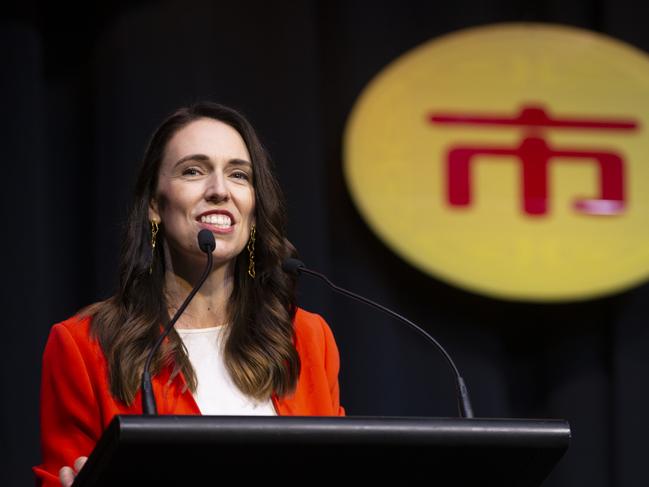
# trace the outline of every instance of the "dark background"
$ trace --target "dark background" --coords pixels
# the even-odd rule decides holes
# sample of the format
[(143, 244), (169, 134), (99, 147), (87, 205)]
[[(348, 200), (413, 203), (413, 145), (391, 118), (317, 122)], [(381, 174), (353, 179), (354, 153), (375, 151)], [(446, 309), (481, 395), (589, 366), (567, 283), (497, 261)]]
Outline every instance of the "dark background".
[[(452, 2), (342, 1), (265, 2), (264, 1), (114, 1), (65, 6), (58, 2), (25, 2), (4, 6), (0, 26), (0, 85), (2, 173), (3, 339), (0, 356), (1, 424), (3, 485), (31, 485), (30, 466), (38, 462), (38, 390), (41, 354), (51, 324), (69, 317), (82, 306), (111, 294), (115, 280), (116, 254), (136, 167), (147, 139), (158, 122), (176, 107), (207, 98), (241, 109), (256, 126), (274, 158), (289, 201), (290, 237), (309, 266), (327, 273), (337, 283), (389, 305), (424, 326), (450, 350), (468, 383), (477, 417), (567, 418), (573, 429), (572, 447), (544, 485), (551, 486), (647, 486), (649, 482), (646, 439), (649, 429), (643, 417), (649, 406), (647, 389), (649, 328), (646, 324), (648, 285), (613, 296), (585, 302), (548, 305), (504, 302), (474, 295), (451, 287), (424, 274), (399, 259), (372, 234), (351, 203), (341, 173), (341, 139), (345, 121), (357, 95), (379, 70), (414, 46), (456, 29), (504, 21), (531, 21), (563, 23), (608, 34), (649, 51), (648, 4), (626, 0), (571, 1), (457, 0)], [(331, 294), (319, 283), (305, 281), (301, 286), (300, 304), (327, 317), (342, 352), (341, 398), (349, 415), (454, 416), (453, 382), (439, 354), (409, 330), (379, 314)]]

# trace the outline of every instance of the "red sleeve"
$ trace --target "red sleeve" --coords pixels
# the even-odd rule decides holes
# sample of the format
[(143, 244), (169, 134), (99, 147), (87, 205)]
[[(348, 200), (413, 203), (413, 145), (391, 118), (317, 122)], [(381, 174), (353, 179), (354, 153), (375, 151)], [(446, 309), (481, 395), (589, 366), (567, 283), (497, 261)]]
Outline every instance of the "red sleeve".
[(332, 331), (324, 319), (318, 315), (321, 323), (324, 336), (324, 341), (325, 369), (329, 386), (330, 396), (331, 394), (332, 409), (337, 416), (345, 416), (345, 410), (340, 404), (340, 394), (338, 377), (339, 373), (340, 363), (339, 353)]
[(65, 326), (58, 324), (52, 328), (43, 356), (41, 391), (41, 432), (42, 464), (33, 468), (37, 481), (37, 485), (60, 487), (58, 472), (61, 467), (66, 465), (71, 466), (77, 457), (89, 455), (98, 439), (102, 430), (98, 403), (91, 383), (89, 365), (83, 356), (83, 344), (79, 344)]

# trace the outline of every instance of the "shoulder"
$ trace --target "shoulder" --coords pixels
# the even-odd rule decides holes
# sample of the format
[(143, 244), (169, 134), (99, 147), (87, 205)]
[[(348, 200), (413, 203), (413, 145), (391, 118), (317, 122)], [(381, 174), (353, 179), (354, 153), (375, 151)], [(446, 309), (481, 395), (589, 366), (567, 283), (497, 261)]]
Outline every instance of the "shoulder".
[(92, 321), (92, 317), (88, 315), (79, 314), (53, 325), (50, 331), (50, 336), (54, 336), (67, 335), (76, 339), (87, 339), (90, 333), (90, 325)]
[(53, 325), (50, 332), (46, 348), (46, 352), (53, 349), (60, 353), (60, 349), (66, 349), (75, 348), (81, 351), (94, 351), (96, 344), (95, 340), (91, 340), (90, 327), (93, 318), (88, 315), (79, 314)]
[(310, 312), (298, 307), (294, 319), (294, 328), (297, 338), (316, 339), (325, 340), (331, 333), (331, 331), (328, 324), (322, 316), (318, 314)]
[(294, 329), (296, 344), (299, 349), (310, 349), (313, 351), (317, 350), (321, 353), (328, 353), (337, 349), (334, 336), (328, 324), (323, 317), (318, 314), (307, 311), (298, 307), (294, 319)]

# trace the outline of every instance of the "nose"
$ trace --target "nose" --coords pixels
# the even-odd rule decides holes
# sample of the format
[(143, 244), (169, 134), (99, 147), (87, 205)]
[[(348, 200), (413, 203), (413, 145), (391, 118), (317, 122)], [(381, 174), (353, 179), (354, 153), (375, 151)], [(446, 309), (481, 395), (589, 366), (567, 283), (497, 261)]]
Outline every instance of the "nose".
[(229, 190), (227, 186), (225, 176), (221, 173), (215, 171), (208, 180), (205, 190), (205, 200), (216, 202), (227, 201), (229, 198)]

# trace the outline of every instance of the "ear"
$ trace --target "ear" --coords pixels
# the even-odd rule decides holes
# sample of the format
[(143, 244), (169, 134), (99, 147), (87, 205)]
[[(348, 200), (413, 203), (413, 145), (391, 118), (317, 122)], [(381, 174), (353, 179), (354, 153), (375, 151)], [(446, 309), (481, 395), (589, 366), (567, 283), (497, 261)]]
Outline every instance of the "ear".
[(150, 221), (161, 222), (160, 214), (159, 213), (158, 208), (158, 204), (156, 200), (152, 198), (149, 203), (149, 208), (148, 213), (149, 219)]

